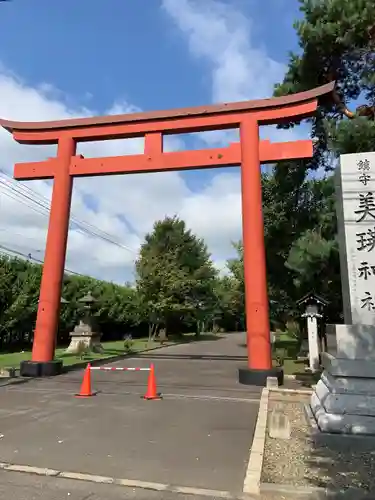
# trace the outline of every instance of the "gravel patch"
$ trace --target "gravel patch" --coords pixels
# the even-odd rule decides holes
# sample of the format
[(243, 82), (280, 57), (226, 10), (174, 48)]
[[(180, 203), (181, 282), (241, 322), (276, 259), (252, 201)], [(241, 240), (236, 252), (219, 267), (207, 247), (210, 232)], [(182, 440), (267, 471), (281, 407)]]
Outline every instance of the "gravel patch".
[(308, 397), (290, 397), (274, 393), (270, 399), (269, 404), (269, 415), (275, 408), (281, 409), (289, 419), (291, 427), (291, 436), (290, 440), (271, 439), (267, 431), (261, 482), (297, 486), (342, 489), (351, 487), (375, 491), (375, 438), (369, 437), (354, 437), (348, 436), (319, 434), (313, 433), (307, 421), (304, 410), (304, 403), (308, 401)]

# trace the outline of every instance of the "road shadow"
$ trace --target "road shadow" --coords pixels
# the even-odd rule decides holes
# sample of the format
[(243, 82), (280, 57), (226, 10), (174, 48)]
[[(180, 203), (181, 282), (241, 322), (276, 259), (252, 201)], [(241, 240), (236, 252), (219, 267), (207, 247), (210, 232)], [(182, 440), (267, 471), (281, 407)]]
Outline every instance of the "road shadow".
[[(311, 438), (311, 450), (310, 455), (306, 462), (306, 468), (317, 472), (310, 475), (310, 486), (332, 490), (329, 497), (336, 500), (345, 498), (358, 500), (375, 498), (375, 436), (347, 436), (340, 434), (326, 434), (316, 431)], [(319, 498), (327, 498), (326, 495)]]
[(165, 354), (157, 353), (159, 354), (145, 353), (137, 353), (132, 356), (132, 358), (152, 359), (165, 360), (196, 360), (229, 361), (247, 361), (247, 356), (225, 355), (212, 355), (208, 354), (204, 355), (196, 354)]
[[(158, 351), (161, 349), (183, 344), (195, 344), (204, 341), (217, 341), (226, 337), (224, 335), (207, 333), (203, 333), (196, 337), (179, 337), (171, 336), (169, 340), (164, 345), (160, 344), (150, 349), (144, 351), (136, 352), (131, 351), (127, 352), (112, 349), (104, 350), (109, 357), (105, 358), (94, 358), (89, 355), (85, 355), (81, 361), (71, 365), (67, 365), (63, 366), (62, 374), (79, 371), (87, 367), (88, 362), (93, 366), (101, 366), (127, 359), (137, 358), (154, 359), (157, 355), (157, 359), (196, 359), (209, 360), (210, 358), (219, 360), (238, 361), (246, 360), (246, 357), (211, 356), (209, 357), (202, 355), (172, 355), (156, 354), (152, 351)], [(16, 376), (16, 378), (8, 378), (0, 379), (0, 389), (11, 385), (26, 384), (32, 381), (39, 380), (45, 380), (56, 379), (56, 377), (42, 377), (44, 378), (29, 377), (25, 378)], [(62, 361), (65, 356), (64, 354), (59, 357)], [(66, 355), (66, 357), (71, 357), (71, 355)], [(175, 343), (170, 344), (171, 340)]]
[(176, 336), (172, 335), (168, 337), (169, 341), (173, 341), (177, 343), (192, 343), (204, 341), (215, 341), (223, 339), (228, 334), (226, 333), (222, 335), (223, 334), (217, 334), (206, 332), (208, 333), (202, 333), (197, 336), (198, 335), (187, 335), (185, 338), (184, 335), (180, 336)]
[(14, 385), (21, 385), (27, 383), (27, 382), (32, 379), (24, 378), (9, 378), (5, 377), (1, 379), (0, 380), (0, 390), (2, 387), (6, 387)]

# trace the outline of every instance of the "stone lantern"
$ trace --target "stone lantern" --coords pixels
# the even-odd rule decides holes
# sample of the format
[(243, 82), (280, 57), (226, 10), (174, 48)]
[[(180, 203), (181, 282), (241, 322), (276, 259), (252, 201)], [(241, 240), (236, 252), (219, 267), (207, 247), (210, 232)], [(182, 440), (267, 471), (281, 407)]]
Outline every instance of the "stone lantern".
[[(62, 296), (61, 295), (60, 301), (60, 305), (63, 306), (69, 304), (69, 301), (67, 300)], [(55, 338), (55, 349), (56, 349), (58, 341), (58, 331), (57, 334)]]
[(66, 351), (68, 353), (79, 353), (82, 342), (87, 350), (96, 353), (103, 353), (103, 348), (100, 342), (101, 334), (92, 312), (93, 305), (98, 302), (92, 295), (90, 290), (85, 296), (78, 300), (79, 304), (83, 304), (84, 313), (84, 317), (80, 319), (79, 323), (70, 334), (71, 339), (70, 344)]
[[(276, 340), (276, 336), (275, 332), (271, 331), (270, 332), (270, 340), (272, 347), (275, 344)], [(269, 301), (270, 307), (278, 304), (278, 302), (274, 300), (270, 299)]]
[(304, 306), (304, 311), (301, 317), (306, 318), (307, 322), (308, 341), (309, 359), (309, 367), (312, 372), (315, 372), (319, 370), (319, 366), (320, 346), (318, 332), (318, 319), (323, 318), (323, 309), (328, 305), (327, 301), (313, 292), (309, 293), (296, 302), (298, 306)]

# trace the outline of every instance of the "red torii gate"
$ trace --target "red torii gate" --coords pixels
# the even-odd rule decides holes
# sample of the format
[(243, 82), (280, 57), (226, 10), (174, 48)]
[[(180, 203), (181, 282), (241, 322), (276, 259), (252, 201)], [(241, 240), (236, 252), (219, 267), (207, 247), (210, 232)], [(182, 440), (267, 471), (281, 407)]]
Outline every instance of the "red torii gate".
[[(54, 179), (48, 232), (31, 361), (22, 363), (21, 372), (23, 376), (48, 376), (61, 373), (62, 363), (54, 359), (55, 340), (60, 308), (61, 288), (64, 270), (73, 181), (74, 177), (208, 168), (241, 165), (242, 207), (248, 367), (240, 369), (239, 378), (241, 383), (263, 385), (269, 375), (280, 376), (279, 372), (272, 368), (265, 255), (260, 163), (271, 163), (280, 160), (312, 157), (313, 145), (311, 140), (280, 143), (259, 140), (259, 125), (280, 123), (290, 120), (312, 116), (317, 108), (319, 98), (332, 93), (334, 86), (334, 82), (312, 90), (284, 97), (164, 111), (45, 122), (17, 122), (0, 119), (0, 125), (12, 133), (15, 140), (22, 144), (58, 144), (57, 156), (40, 162), (15, 164), (14, 178), (18, 180), (45, 179)], [(236, 127), (240, 128), (240, 142), (223, 148), (172, 152), (163, 152), (163, 135), (228, 129)], [(117, 157), (87, 158), (76, 154), (76, 143), (81, 142), (127, 138), (144, 137), (144, 153)]]

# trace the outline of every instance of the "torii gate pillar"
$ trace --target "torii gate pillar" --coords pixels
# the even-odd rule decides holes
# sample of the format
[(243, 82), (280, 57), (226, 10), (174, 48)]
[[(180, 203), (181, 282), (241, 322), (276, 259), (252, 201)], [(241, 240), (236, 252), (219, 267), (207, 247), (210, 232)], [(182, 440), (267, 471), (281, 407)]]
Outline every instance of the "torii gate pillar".
[[(73, 178), (83, 176), (125, 174), (174, 170), (212, 168), (241, 165), (242, 205), (246, 316), (248, 366), (239, 370), (239, 382), (250, 385), (265, 385), (268, 376), (277, 376), (281, 382), (282, 372), (272, 366), (262, 206), (261, 163), (272, 163), (282, 160), (312, 157), (313, 147), (311, 140), (280, 143), (259, 140), (259, 125), (276, 124), (286, 121), (300, 119), (313, 115), (317, 107), (319, 98), (333, 92), (333, 83), (306, 92), (277, 98), (157, 112), (77, 119), (52, 122), (14, 122), (0, 119), (0, 125), (12, 133), (15, 140), (25, 144), (58, 144), (57, 156), (41, 162), (15, 164), (14, 177), (19, 180), (42, 179), (53, 179), (54, 183), (48, 232), (31, 362), (22, 362), (21, 374), (25, 376), (48, 376), (60, 373), (62, 369), (62, 362), (54, 360), (55, 342), (58, 323), (62, 281), (64, 270)], [(163, 152), (163, 135), (235, 128), (240, 128), (240, 143), (232, 144), (228, 147), (195, 151)], [(144, 137), (144, 150), (143, 154), (106, 158), (85, 158), (75, 155), (77, 142), (127, 138)]]

